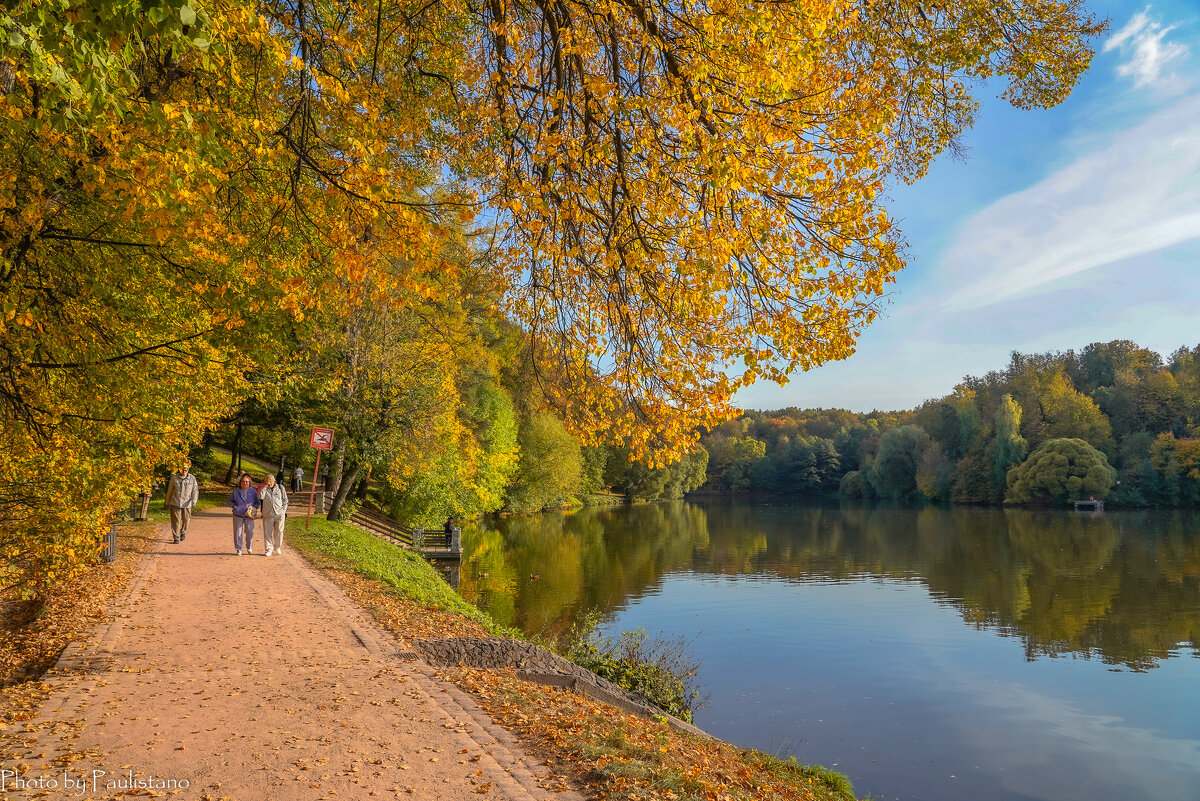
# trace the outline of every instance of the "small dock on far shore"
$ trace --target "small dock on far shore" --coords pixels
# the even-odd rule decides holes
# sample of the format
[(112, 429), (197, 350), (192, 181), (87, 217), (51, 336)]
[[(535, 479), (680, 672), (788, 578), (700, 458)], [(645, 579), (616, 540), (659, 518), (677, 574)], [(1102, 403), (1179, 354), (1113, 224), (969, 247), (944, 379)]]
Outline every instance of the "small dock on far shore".
[(1078, 500), (1074, 502), (1074, 507), (1075, 511), (1091, 511), (1101, 513), (1104, 511), (1104, 500), (1089, 499), (1087, 500)]

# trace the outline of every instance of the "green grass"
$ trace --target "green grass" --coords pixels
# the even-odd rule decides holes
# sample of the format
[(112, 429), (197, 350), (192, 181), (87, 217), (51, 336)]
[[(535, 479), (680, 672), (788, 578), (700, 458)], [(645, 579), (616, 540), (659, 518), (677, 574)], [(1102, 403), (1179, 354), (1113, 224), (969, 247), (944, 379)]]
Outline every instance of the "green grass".
[[(232, 460), (232, 454), (220, 447), (212, 447), (213, 459), (210, 471), (211, 480), (215, 483), (222, 483)], [(278, 467), (250, 455), (242, 454), (242, 468), (257, 478), (261, 478), (267, 474), (276, 474)]]
[(513, 636), (516, 632), (501, 626), (454, 591), (431, 565), (414, 552), (398, 547), (352, 525), (330, 521), (315, 515), (306, 531), (303, 519), (290, 518), (286, 530), (290, 542), (302, 552), (351, 570), (366, 578), (379, 582), (392, 592), (425, 606), (458, 614), (483, 626), (498, 636)]
[[(211, 508), (224, 506), (228, 497), (228, 492), (223, 490), (201, 492), (197, 502), (193, 509), (193, 514)], [(152, 496), (147, 515), (147, 521), (159, 523), (170, 521), (170, 516), (165, 506), (165, 496), (163, 491), (159, 490)]]
[(818, 797), (830, 801), (855, 801), (851, 782), (846, 776), (819, 765), (804, 765), (798, 762), (795, 757), (782, 758), (750, 749), (743, 752), (743, 757), (748, 763), (781, 776), (788, 776), (806, 781), (819, 793)]

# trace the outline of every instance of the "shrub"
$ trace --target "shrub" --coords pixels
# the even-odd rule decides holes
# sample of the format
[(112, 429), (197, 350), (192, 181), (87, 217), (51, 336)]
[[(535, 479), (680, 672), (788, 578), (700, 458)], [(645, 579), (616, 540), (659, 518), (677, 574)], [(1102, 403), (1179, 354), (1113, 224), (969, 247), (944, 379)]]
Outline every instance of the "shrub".
[(604, 636), (598, 632), (599, 614), (592, 612), (572, 628), (564, 655), (573, 662), (618, 685), (680, 719), (691, 722), (694, 709), (698, 708), (702, 699), (697, 689), (699, 663), (689, 650), (686, 638), (667, 639), (659, 636), (651, 638), (644, 629), (624, 632), (615, 640)]
[(1025, 462), (1009, 471), (1007, 503), (1020, 503), (1047, 501), (1072, 501), (1088, 495), (1104, 496), (1116, 480), (1116, 472), (1108, 463), (1105, 455), (1083, 440), (1074, 438), (1061, 438), (1046, 441), (1035, 450)]

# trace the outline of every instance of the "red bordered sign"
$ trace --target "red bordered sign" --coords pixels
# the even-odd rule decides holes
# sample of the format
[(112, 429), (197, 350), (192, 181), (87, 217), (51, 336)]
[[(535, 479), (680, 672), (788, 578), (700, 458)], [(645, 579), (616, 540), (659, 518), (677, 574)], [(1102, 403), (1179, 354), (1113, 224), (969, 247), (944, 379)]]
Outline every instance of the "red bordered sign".
[(316, 449), (323, 450), (328, 450), (332, 449), (333, 436), (334, 430), (330, 429), (313, 427), (310, 442), (310, 446)]

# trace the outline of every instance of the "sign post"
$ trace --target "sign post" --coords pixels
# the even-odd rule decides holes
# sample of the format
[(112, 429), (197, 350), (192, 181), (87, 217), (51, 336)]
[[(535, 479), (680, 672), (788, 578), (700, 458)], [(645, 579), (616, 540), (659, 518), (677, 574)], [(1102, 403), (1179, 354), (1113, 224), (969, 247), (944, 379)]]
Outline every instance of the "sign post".
[[(315, 487), (320, 474), (320, 460), (322, 451), (331, 450), (334, 432), (332, 429), (313, 427), (310, 439), (310, 446), (317, 450), (316, 461), (312, 478), (310, 482), (310, 500), (306, 517), (306, 531), (309, 527), (309, 521), (315, 497)], [(323, 497), (326, 489), (323, 485)]]

